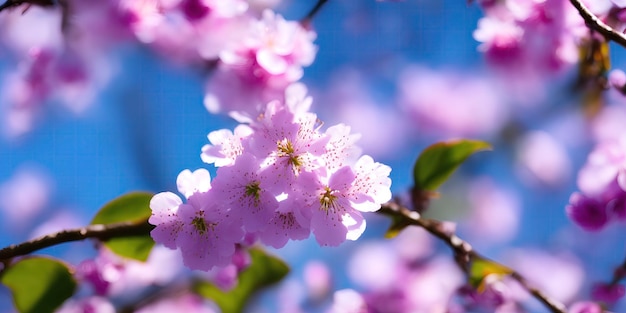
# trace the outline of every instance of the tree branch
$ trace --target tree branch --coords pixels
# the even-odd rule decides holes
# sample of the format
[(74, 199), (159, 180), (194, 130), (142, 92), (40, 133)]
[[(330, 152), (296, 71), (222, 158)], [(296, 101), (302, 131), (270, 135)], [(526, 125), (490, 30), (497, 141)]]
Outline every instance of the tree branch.
[(588, 27), (594, 30), (603, 35), (605, 39), (613, 41), (619, 44), (624, 47), (626, 47), (626, 36), (622, 33), (615, 30), (602, 21), (596, 16), (579, 0), (570, 0), (571, 4), (576, 8), (581, 16), (585, 21)]
[[(433, 235), (441, 240), (452, 249), (457, 263), (466, 274), (469, 274), (469, 268), (470, 262), (476, 259), (488, 260), (493, 263), (509, 268), (501, 264), (483, 256), (473, 249), (470, 244), (454, 234), (446, 230), (442, 222), (434, 220), (424, 219), (420, 217), (419, 213), (412, 211), (396, 202), (391, 202), (384, 204), (381, 208), (380, 213), (400, 219), (405, 225), (411, 225), (421, 227)], [(553, 313), (566, 313), (567, 309), (565, 305), (549, 297), (533, 286), (519, 273), (514, 271), (509, 275), (514, 279), (535, 298), (539, 301)]]
[(309, 12), (305, 17), (300, 20), (300, 24), (306, 25), (310, 23), (310, 22), (314, 17), (320, 10), (328, 1), (329, 0), (318, 0), (316, 4)]
[(55, 4), (54, 1), (50, 0), (6, 0), (4, 3), (0, 4), (0, 11), (10, 8), (19, 6), (22, 4), (36, 5), (44, 7), (52, 6)]
[(140, 222), (127, 222), (102, 225), (101, 224), (91, 225), (81, 228), (69, 230), (65, 230), (30, 240), (19, 244), (11, 245), (0, 250), (0, 262), (6, 261), (14, 257), (28, 254), (41, 249), (67, 242), (78, 241), (90, 238), (96, 238), (103, 241), (117, 237), (122, 237), (143, 235), (148, 233), (155, 227), (145, 220)]

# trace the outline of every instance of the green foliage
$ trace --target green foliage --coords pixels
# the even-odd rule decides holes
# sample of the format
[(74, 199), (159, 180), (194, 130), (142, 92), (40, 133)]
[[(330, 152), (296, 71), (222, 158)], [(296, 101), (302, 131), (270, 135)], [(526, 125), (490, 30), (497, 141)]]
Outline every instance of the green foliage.
[(216, 286), (206, 281), (197, 281), (194, 285), (194, 291), (204, 297), (213, 301), (219, 306), (223, 313), (236, 313), (243, 312), (246, 304), (252, 295), (257, 291), (280, 281), (289, 273), (289, 269), (288, 265), (276, 257), (272, 256), (257, 248), (253, 248), (249, 250), (251, 258), (251, 263), (249, 267), (240, 273), (238, 280), (238, 285), (230, 291), (223, 291)]
[(461, 139), (444, 142), (440, 142), (427, 147), (420, 155), (414, 164), (413, 175), (415, 188), (420, 191), (435, 191), (440, 185), (444, 183), (453, 172), (471, 155), (479, 151), (487, 150), (491, 150), (490, 144), (482, 141)]
[(472, 260), (470, 265), (469, 276), (469, 283), (480, 292), (484, 291), (484, 281), (487, 276), (494, 275), (502, 276), (512, 274), (513, 270), (505, 266), (484, 258), (476, 257)]
[[(146, 192), (133, 192), (121, 196), (111, 201), (103, 206), (92, 220), (90, 224), (110, 224), (123, 222), (142, 223), (146, 223), (151, 214), (151, 210), (149, 204), (153, 194)], [(155, 243), (148, 232), (141, 234), (135, 234), (124, 237), (118, 237), (107, 240), (105, 244), (109, 249), (120, 256), (141, 261), (146, 261)]]
[(387, 239), (392, 239), (399, 235), (402, 230), (403, 230), (411, 224), (409, 223), (405, 220), (401, 218), (396, 216), (391, 216), (392, 222), (390, 226), (386, 232), (385, 231), (384, 238)]
[(76, 289), (77, 284), (66, 265), (54, 259), (39, 257), (32, 257), (23, 259), (11, 265), (3, 271), (0, 277), (0, 282), (8, 287), (12, 293), (15, 306), (20, 313), (43, 313), (54, 312), (67, 299), (72, 296)]

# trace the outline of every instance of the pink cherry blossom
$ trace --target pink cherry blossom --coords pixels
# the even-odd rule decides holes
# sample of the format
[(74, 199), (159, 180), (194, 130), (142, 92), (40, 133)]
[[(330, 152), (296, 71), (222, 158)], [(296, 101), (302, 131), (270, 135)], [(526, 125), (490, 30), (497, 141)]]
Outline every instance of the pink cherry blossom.
[(160, 299), (156, 302), (141, 308), (136, 313), (161, 313), (178, 312), (201, 313), (215, 313), (220, 311), (215, 305), (207, 301), (195, 294), (184, 294), (174, 297), (168, 297)]
[(113, 313), (117, 311), (114, 306), (107, 298), (96, 296), (91, 296), (84, 298), (75, 300), (73, 299), (65, 302), (61, 308), (60, 308), (55, 312), (60, 313), (83, 313), (87, 312), (94, 313)]
[(211, 187), (211, 180), (210, 173), (205, 169), (201, 168), (192, 172), (188, 169), (184, 170), (178, 175), (177, 180), (177, 185), (178, 191), (188, 198), (193, 194), (199, 192), (207, 192)]
[(273, 216), (269, 222), (267, 227), (257, 233), (259, 239), (262, 243), (275, 248), (282, 248), (290, 240), (302, 240), (308, 238), (311, 232), (308, 224), (303, 226), (298, 220), (293, 212), (293, 208), (286, 206), (291, 202), (283, 201), (279, 205), (279, 209), (275, 211)]
[[(478, 28), (474, 33), (474, 38), (481, 43), (478, 49), (485, 53), (488, 60), (508, 71), (514, 68), (516, 73), (536, 77), (542, 73), (553, 73), (572, 65), (578, 60), (578, 46), (583, 39), (590, 36), (583, 20), (573, 6), (566, 1), (556, 0), (537, 1), (529, 0), (508, 0), (495, 3), (488, 1), (484, 5), (486, 16), (479, 21)], [(598, 10), (600, 6), (595, 6), (593, 10)]]
[(365, 221), (360, 212), (355, 209), (351, 202), (354, 198), (351, 192), (352, 183), (354, 182), (355, 176), (351, 168), (346, 166), (333, 173), (327, 180), (314, 173), (308, 172), (302, 173), (298, 178), (301, 196), (301, 206), (297, 215), (303, 225), (305, 220), (310, 220), (311, 229), (317, 241), (321, 245), (337, 246), (347, 239), (355, 240), (363, 233), (365, 226)]
[(254, 233), (267, 227), (278, 206), (278, 202), (276, 198), (268, 189), (265, 185), (271, 181), (262, 170), (260, 170), (258, 160), (253, 156), (249, 154), (244, 154), (238, 158), (233, 166), (223, 167), (219, 168), (217, 172), (217, 176), (213, 183), (214, 185), (214, 191), (222, 197), (223, 204), (231, 208), (232, 213), (242, 216), (244, 229), (250, 233)]
[(269, 10), (265, 10), (260, 20), (250, 20), (249, 30), (238, 44), (221, 52), (219, 56), (221, 62), (219, 70), (209, 82), (205, 99), (205, 105), (211, 113), (239, 111), (236, 114), (255, 117), (265, 103), (281, 95), (290, 84), (299, 80), (303, 74), (303, 67), (311, 64), (316, 54), (316, 48), (312, 42), (315, 38), (315, 33), (306, 29), (297, 22), (289, 21)]
[(598, 304), (594, 302), (588, 301), (581, 301), (573, 304), (568, 311), (568, 313), (600, 313), (605, 312), (602, 307)]
[(53, 188), (53, 184), (50, 178), (46, 172), (36, 167), (28, 166), (22, 166), (17, 169), (9, 179), (0, 184), (0, 211), (5, 222), (5, 226), (24, 226), (29, 220), (34, 218), (44, 210), (51, 200)]
[(176, 249), (176, 239), (183, 226), (181, 221), (177, 215), (179, 208), (182, 204), (182, 200), (176, 194), (169, 192), (163, 192), (155, 195), (150, 202), (150, 207), (152, 211), (151, 217), (149, 219), (149, 223), (156, 226), (154, 230), (151, 231), (151, 235), (155, 242), (162, 244), (171, 249)]
[(333, 298), (333, 304), (328, 313), (368, 313), (367, 305), (363, 297), (359, 293), (354, 290), (350, 289), (344, 289), (335, 292)]
[(180, 230), (175, 240), (176, 246), (180, 248), (184, 264), (191, 269), (208, 270), (215, 266), (223, 267), (230, 263), (232, 257), (235, 252), (235, 246), (243, 237), (244, 233), (238, 220), (231, 217), (229, 212), (221, 205), (213, 192), (197, 193), (191, 196), (188, 203), (180, 206), (177, 213), (181, 225)]
[(437, 72), (433, 70), (416, 67), (410, 67), (400, 76), (400, 104), (403, 110), (419, 129), (437, 136), (485, 136), (492, 135), (502, 127), (508, 118), (507, 113), (503, 104), (504, 97), (493, 88), (493, 83), (485, 77), (476, 76), (466, 77), (457, 73)]
[(204, 146), (203, 145), (201, 157), (204, 162), (209, 164), (213, 164), (217, 167), (233, 165), (237, 157), (242, 154), (243, 151), (242, 140), (252, 134), (253, 130), (249, 126), (241, 124), (234, 129), (234, 133), (227, 129), (225, 129), (214, 131), (208, 134), (208, 138), (211, 143)]
[(626, 191), (626, 137), (622, 136), (613, 140), (609, 140), (602, 142), (591, 152), (585, 165), (579, 172), (578, 181), (578, 186), (585, 194), (592, 195), (598, 195), (604, 190), (616, 179), (622, 189)]
[(264, 116), (259, 122), (252, 125), (255, 132), (249, 138), (250, 149), (255, 151), (255, 155), (266, 157), (260, 166), (265, 167), (275, 181), (270, 185), (278, 190), (287, 190), (289, 184), (303, 171), (311, 171), (321, 166), (323, 161), (319, 158), (326, 152), (326, 144), (330, 138), (324, 136), (318, 130), (316, 117), (311, 114), (303, 115), (298, 121), (295, 115), (277, 102), (268, 103), (268, 107)]

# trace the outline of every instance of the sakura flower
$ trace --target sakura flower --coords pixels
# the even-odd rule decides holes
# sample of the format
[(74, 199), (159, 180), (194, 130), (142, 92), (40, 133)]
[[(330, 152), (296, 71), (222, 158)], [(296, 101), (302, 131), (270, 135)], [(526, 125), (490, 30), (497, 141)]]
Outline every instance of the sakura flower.
[(333, 173), (327, 181), (323, 178), (314, 173), (308, 172), (302, 173), (298, 179), (301, 196), (301, 206), (296, 216), (300, 218), (301, 225), (309, 218), (312, 231), (317, 241), (321, 245), (337, 246), (347, 239), (355, 240), (363, 233), (365, 226), (365, 221), (359, 211), (354, 208), (351, 202), (354, 198), (351, 192), (351, 188), (354, 181), (355, 175), (351, 168), (346, 166)]
[[(162, 285), (172, 280), (182, 270), (182, 265), (179, 258), (171, 250), (157, 245), (151, 252), (146, 262), (141, 262), (120, 257), (104, 247), (99, 249), (97, 257), (83, 261), (78, 266), (76, 270), (77, 276), (90, 284), (97, 295), (107, 296), (116, 296), (134, 294), (136, 295), (142, 287), (153, 284)], [(162, 271), (161, 268), (168, 268), (168, 271)]]
[(279, 205), (279, 209), (275, 211), (272, 218), (268, 223), (268, 227), (256, 233), (257, 234), (262, 243), (277, 248), (282, 248), (290, 240), (302, 240), (308, 238), (310, 234), (310, 229), (308, 224), (303, 225), (299, 222), (294, 213), (292, 208), (288, 206), (290, 202), (286, 201), (282, 201)]
[(359, 293), (354, 290), (350, 289), (344, 289), (335, 292), (333, 299), (333, 304), (328, 313), (368, 313), (367, 304), (363, 297)]
[(208, 191), (211, 187), (211, 181), (210, 173), (205, 169), (199, 169), (193, 172), (187, 169), (179, 174), (177, 178), (177, 186), (179, 191), (188, 198), (193, 194), (197, 192), (204, 192)]
[(8, 225), (23, 225), (31, 219), (37, 216), (50, 202), (53, 189), (52, 181), (48, 176), (46, 172), (34, 167), (20, 167), (7, 181), (0, 183), (0, 211)]
[(170, 192), (163, 192), (156, 195), (151, 199), (150, 206), (153, 212), (148, 222), (156, 226), (151, 233), (152, 238), (157, 242), (171, 249), (180, 248), (184, 264), (192, 269), (208, 270), (215, 266), (224, 266), (229, 263), (235, 251), (235, 244), (242, 239), (244, 234), (241, 224), (241, 220), (236, 216), (232, 216), (228, 208), (222, 205), (221, 201), (211, 189), (207, 191), (201, 191), (208, 182), (196, 181), (199, 185), (194, 187), (188, 184), (184, 179), (194, 175), (208, 177), (208, 172), (197, 171), (192, 174), (184, 172), (179, 176), (179, 184), (185, 192), (195, 191), (189, 195), (187, 203), (183, 203), (178, 196)]
[(169, 192), (163, 192), (155, 195), (150, 202), (150, 207), (152, 211), (151, 217), (149, 219), (149, 223), (156, 226), (151, 232), (151, 235), (155, 242), (162, 244), (171, 249), (176, 249), (176, 237), (183, 227), (182, 222), (177, 216), (179, 208), (182, 204), (182, 200), (176, 194)]
[(580, 301), (582, 302), (577, 302), (572, 305), (569, 310), (568, 313), (600, 313), (605, 312), (599, 304), (589, 301)]
[(474, 33), (474, 38), (481, 43), (478, 49), (485, 53), (488, 61), (510, 71), (514, 66), (516, 74), (533, 75), (556, 72), (573, 64), (578, 60), (578, 44), (589, 36), (583, 20), (573, 6), (565, 1), (557, 0), (536, 1), (528, 0), (517, 0), (515, 1), (501, 1), (494, 4), (491, 0), (483, 4), (487, 15), (478, 22), (478, 28)]
[(55, 312), (60, 313), (82, 313), (86, 312), (99, 313), (112, 313), (116, 312), (114, 305), (107, 299), (103, 297), (95, 296), (85, 298), (76, 300), (70, 300), (65, 302), (61, 308), (60, 308)]
[(225, 266), (230, 263), (232, 257), (235, 252), (235, 244), (243, 238), (244, 233), (236, 219), (231, 219), (228, 211), (221, 206), (212, 192), (198, 193), (191, 196), (188, 203), (180, 206), (177, 213), (181, 226), (175, 240), (176, 246), (180, 248), (184, 264), (191, 269), (208, 270), (215, 266)]
[(440, 136), (459, 136), (466, 136), (489, 135), (499, 130), (507, 119), (507, 113), (502, 105), (504, 97), (499, 93), (494, 91), (493, 82), (485, 77), (465, 77), (457, 73), (443, 73), (417, 67), (410, 67), (402, 73), (400, 84), (400, 100), (401, 106), (411, 119), (421, 130), (428, 131)]
[(391, 184), (391, 180), (389, 177), (391, 170), (389, 166), (376, 162), (369, 155), (364, 155), (354, 164), (355, 179), (350, 191), (354, 194), (354, 204), (357, 209), (363, 212), (373, 212), (378, 210), (382, 204), (390, 200), (392, 196), (390, 188)]
[(320, 158), (326, 151), (325, 146), (329, 139), (318, 132), (316, 125), (316, 117), (312, 114), (303, 115), (298, 121), (296, 116), (277, 102), (269, 103), (263, 119), (252, 126), (255, 130), (249, 141), (251, 150), (255, 151), (256, 155), (268, 157), (262, 162), (261, 166), (266, 168), (270, 172), (270, 176), (275, 178), (275, 182), (271, 185), (278, 190), (286, 190), (288, 184), (303, 171), (312, 171), (322, 165)]
[(622, 8), (626, 7), (626, 1), (624, 0), (611, 0), (612, 3), (616, 6), (620, 8)]
[(338, 124), (330, 127), (326, 130), (325, 134), (330, 137), (326, 146), (326, 152), (322, 157), (328, 171), (333, 172), (339, 168), (343, 167), (345, 165), (349, 165), (356, 161), (355, 157), (361, 154), (360, 148), (354, 144), (359, 139), (360, 135), (356, 134), (350, 134), (350, 127), (342, 124)]
[(273, 194), (266, 188), (266, 184), (271, 180), (259, 169), (259, 162), (251, 154), (245, 154), (237, 158), (236, 163), (232, 166), (218, 168), (217, 176), (213, 183), (215, 192), (221, 195), (224, 205), (230, 207), (232, 212), (242, 216), (244, 229), (250, 233), (254, 233), (267, 227), (268, 223), (273, 216), (275, 211), (278, 207), (278, 202)]
[(243, 151), (242, 140), (252, 134), (253, 130), (246, 125), (241, 124), (234, 129), (234, 133), (226, 129), (219, 130), (209, 133), (208, 138), (211, 143), (206, 145), (202, 148), (202, 152), (201, 157), (204, 162), (209, 164), (213, 163), (217, 167), (233, 165), (237, 156), (241, 155)]
[(159, 299), (159, 301), (146, 306), (137, 311), (139, 313), (158, 313), (179, 312), (202, 313), (215, 313), (220, 311), (213, 303), (210, 303), (195, 294), (184, 294), (176, 297)]
[(578, 193), (573, 193), (570, 198), (570, 203), (566, 208), (567, 215), (577, 224), (583, 228), (590, 231), (600, 230), (608, 223), (609, 219), (605, 205), (596, 199), (582, 195)]
[(620, 284), (608, 284), (598, 283), (593, 286), (592, 294), (592, 298), (597, 301), (601, 301), (607, 303), (612, 304), (616, 302), (620, 299), (623, 298), (626, 293), (626, 290), (624, 286)]
[(618, 185), (624, 190), (626, 190), (626, 137), (622, 136), (613, 140), (607, 140), (601, 143), (591, 152), (585, 165), (579, 172), (578, 183), (579, 188), (586, 194), (591, 195), (595, 195), (599, 194), (611, 184), (617, 178)]
[(261, 20), (250, 21), (249, 32), (245, 34), (239, 44), (222, 51), (219, 56), (221, 62), (219, 70), (209, 82), (205, 99), (205, 104), (211, 112), (230, 112), (237, 111), (245, 116), (255, 116), (265, 103), (281, 95), (287, 86), (303, 77), (303, 67), (311, 64), (315, 56), (316, 48), (312, 43), (316, 35), (311, 31), (304, 29), (300, 23), (293, 21), (287, 21), (281, 16), (276, 14), (269, 10), (264, 10)]

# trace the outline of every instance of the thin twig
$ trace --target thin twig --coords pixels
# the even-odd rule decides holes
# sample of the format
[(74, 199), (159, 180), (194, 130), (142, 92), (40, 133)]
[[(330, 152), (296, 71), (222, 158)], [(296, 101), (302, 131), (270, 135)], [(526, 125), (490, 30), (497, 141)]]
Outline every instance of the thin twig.
[(36, 5), (38, 6), (47, 7), (55, 5), (55, 2), (51, 0), (6, 0), (4, 3), (0, 4), (0, 11), (2, 11), (6, 9), (14, 7), (19, 6), (22, 4)]
[(624, 259), (622, 263), (617, 267), (615, 269), (610, 284), (614, 285), (620, 282), (626, 275), (626, 259)]
[(128, 222), (109, 224), (105, 225), (99, 224), (91, 225), (81, 228), (61, 231), (30, 240), (22, 243), (9, 246), (0, 250), (0, 261), (8, 260), (14, 257), (25, 255), (41, 249), (68, 242), (83, 240), (89, 238), (96, 238), (104, 241), (116, 237), (124, 237), (148, 234), (154, 227), (145, 221), (139, 222)]
[[(422, 219), (417, 212), (412, 211), (396, 202), (390, 202), (383, 205), (379, 212), (388, 215), (401, 219), (403, 223), (420, 227), (424, 229), (441, 240), (452, 249), (456, 260), (463, 271), (467, 274), (469, 273), (469, 266), (471, 261), (478, 259), (488, 260), (493, 263), (507, 268), (509, 268), (483, 256), (473, 249), (471, 245), (453, 233), (446, 231), (441, 221)], [(566, 313), (567, 309), (565, 305), (551, 298), (538, 289), (533, 286), (519, 273), (514, 271), (509, 275), (514, 279), (535, 298), (548, 308), (552, 313)]]
[(615, 30), (602, 21), (596, 16), (579, 0), (570, 0), (571, 4), (576, 8), (581, 16), (585, 21), (588, 27), (596, 31), (604, 36), (608, 40), (614, 41), (624, 47), (626, 47), (626, 35)]
[(328, 1), (329, 0), (318, 0), (316, 4), (309, 12), (305, 17), (300, 20), (300, 23), (305, 25), (309, 23), (320, 10)]

